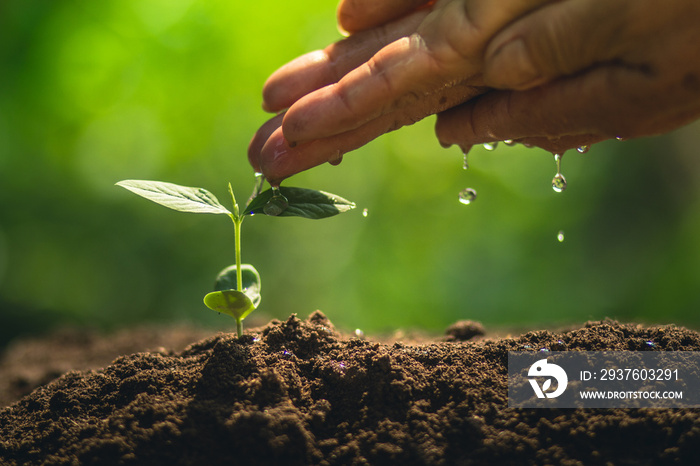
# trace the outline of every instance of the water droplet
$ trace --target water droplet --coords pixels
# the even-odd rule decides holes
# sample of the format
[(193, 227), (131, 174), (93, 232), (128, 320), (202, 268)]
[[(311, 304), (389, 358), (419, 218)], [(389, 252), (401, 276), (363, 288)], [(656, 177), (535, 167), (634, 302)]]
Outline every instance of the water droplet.
[(553, 190), (559, 193), (562, 192), (566, 189), (567, 183), (565, 178), (561, 173), (557, 173), (554, 178), (553, 177), (552, 184)]
[(589, 146), (587, 145), (581, 145), (583, 146), (579, 146), (577, 149), (578, 152), (584, 154), (582, 153), (587, 153), (589, 150)]
[(364, 208), (362, 214), (362, 216), (366, 218), (367, 216), (368, 218), (369, 213), (367, 208)]
[(491, 142), (487, 143), (484, 143), (483, 146), (486, 150), (491, 151), (495, 150), (497, 148), (498, 142)]
[(508, 146), (514, 146), (516, 144), (515, 141), (514, 141), (510, 139), (505, 139), (507, 140), (503, 140), (503, 143)]
[(365, 334), (361, 329), (357, 328), (358, 329), (355, 329), (354, 333), (357, 338), (363, 339), (365, 338)]
[(341, 150), (337, 150), (335, 154), (330, 158), (328, 163), (331, 165), (335, 166), (339, 165), (342, 161), (343, 160), (343, 156), (340, 151)]
[(467, 188), (459, 192), (458, 196), (459, 202), (465, 205), (469, 205), (471, 203), (475, 200), (477, 196), (477, 192), (473, 189), (471, 188)]
[(280, 187), (276, 187), (272, 186), (272, 197), (263, 208), (263, 212), (267, 215), (272, 216), (277, 216), (284, 212), (288, 206), (288, 201), (286, 197), (280, 193)]
[(557, 235), (557, 239), (560, 243), (563, 242), (565, 238), (564, 233), (564, 232), (560, 230)]
[(554, 191), (559, 193), (565, 190), (567, 186), (566, 180), (564, 176), (561, 172), (561, 162), (562, 158), (561, 154), (554, 154), (554, 158), (556, 165), (557, 172), (552, 181), (552, 186)]
[(625, 138), (620, 136), (616, 136), (615, 139), (619, 141), (624, 141), (625, 139)]
[(462, 168), (466, 171), (469, 167), (468, 157), (468, 153), (465, 152), (463, 155), (463, 163)]
[(566, 350), (566, 344), (565, 342), (561, 340), (556, 340), (558, 341), (551, 345), (552, 350), (557, 351), (562, 351)]

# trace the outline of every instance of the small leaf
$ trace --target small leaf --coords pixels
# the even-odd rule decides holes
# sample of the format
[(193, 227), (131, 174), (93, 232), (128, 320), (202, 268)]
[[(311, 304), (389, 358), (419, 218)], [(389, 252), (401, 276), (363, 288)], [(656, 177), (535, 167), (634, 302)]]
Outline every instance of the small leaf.
[(230, 211), (220, 204), (216, 197), (210, 192), (202, 188), (186, 187), (170, 183), (156, 181), (138, 180), (125, 180), (117, 183), (116, 184), (140, 196), (171, 209), (182, 212), (199, 213), (224, 214), (231, 215)]
[[(243, 292), (247, 295), (256, 308), (259, 306), (261, 299), (261, 281), (260, 276), (256, 269), (251, 264), (243, 264), (241, 268)], [(231, 265), (220, 272), (216, 279), (214, 291), (237, 290), (237, 274), (236, 265)]]
[[(280, 193), (287, 199), (288, 205), (279, 215), (281, 217), (297, 216), (312, 219), (320, 219), (330, 217), (355, 208), (355, 203), (333, 194), (309, 189), (290, 187), (280, 187)], [(273, 191), (269, 189), (255, 197), (245, 209), (245, 215), (260, 214), (265, 213), (265, 207), (273, 197)]]
[(204, 303), (211, 309), (218, 312), (224, 313), (231, 316), (238, 321), (242, 320), (255, 309), (255, 305), (245, 293), (232, 290), (226, 290), (211, 292), (204, 297)]

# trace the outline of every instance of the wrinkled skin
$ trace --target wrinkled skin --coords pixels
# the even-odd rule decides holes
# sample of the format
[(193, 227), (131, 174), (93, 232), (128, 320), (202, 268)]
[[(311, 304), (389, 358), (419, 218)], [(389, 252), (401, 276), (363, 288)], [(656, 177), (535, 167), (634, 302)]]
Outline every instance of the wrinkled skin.
[(615, 137), (635, 137), (658, 134), (675, 129), (700, 117), (700, 1), (676, 0), (662, 4), (648, 0), (497, 0), (341, 0), (338, 10), (339, 27), (350, 34), (346, 39), (298, 58), (280, 68), (265, 82), (262, 108), (279, 114), (260, 127), (249, 146), (249, 161), (274, 184), (294, 174), (326, 162), (337, 163), (342, 155), (385, 133), (413, 123), (429, 115), (437, 113), (436, 136), (443, 145), (457, 144), (465, 148), (478, 143), (511, 139), (557, 152)]

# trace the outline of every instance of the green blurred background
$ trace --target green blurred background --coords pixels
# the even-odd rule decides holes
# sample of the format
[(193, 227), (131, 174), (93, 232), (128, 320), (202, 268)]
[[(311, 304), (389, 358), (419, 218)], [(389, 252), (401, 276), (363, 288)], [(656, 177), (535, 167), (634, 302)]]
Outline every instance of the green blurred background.
[[(230, 0), (136, 0), (68, 1), (12, 0), (0, 2), (0, 344), (16, 336), (67, 324), (111, 328), (146, 322), (181, 322), (233, 329), (234, 321), (207, 310), (201, 301), (219, 270), (234, 261), (233, 229), (226, 217), (183, 214), (164, 209), (112, 185), (123, 178), (154, 179), (210, 189), (226, 204), (226, 185), (230, 181), (244, 200), (252, 189), (253, 176), (245, 155), (252, 133), (269, 117), (260, 108), (262, 84), (268, 75), (288, 60), (341, 38), (335, 26), (335, 0), (237, 2)], [(700, 326), (700, 169), (696, 150), (700, 137), (700, 125), (691, 126), (665, 137), (599, 144), (586, 154), (566, 153), (561, 167), (570, 185), (562, 195), (550, 188), (555, 169), (551, 155), (537, 149), (501, 146), (491, 153), (480, 147), (470, 153), (471, 168), (464, 172), (459, 149), (442, 150), (433, 135), (433, 118), (383, 137), (348, 155), (339, 167), (324, 166), (292, 178), (286, 184), (330, 191), (357, 202), (358, 210), (324, 221), (256, 217), (243, 224), (243, 260), (255, 265), (263, 277), (263, 298), (257, 321), (322, 310), (341, 328), (380, 332), (402, 327), (439, 331), (457, 319), (476, 319), (493, 326), (552, 326), (606, 317), (632, 321)], [(457, 202), (457, 193), (468, 186), (478, 190), (478, 199), (468, 207)]]

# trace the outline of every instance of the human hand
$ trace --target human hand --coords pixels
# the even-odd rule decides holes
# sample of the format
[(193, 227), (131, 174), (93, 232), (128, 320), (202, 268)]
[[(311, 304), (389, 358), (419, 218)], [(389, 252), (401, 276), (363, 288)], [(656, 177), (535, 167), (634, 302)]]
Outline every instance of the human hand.
[(512, 20), (551, 0), (439, 0), (433, 3), (422, 0), (388, 0), (378, 3), (374, 0), (342, 0), (339, 9), (339, 22), (343, 29), (354, 32), (351, 36), (320, 51), (305, 55), (282, 67), (269, 78), (263, 90), (263, 108), (272, 112), (288, 111), (271, 119), (258, 130), (249, 147), (249, 160), (255, 169), (263, 172), (269, 181), (276, 183), (289, 176), (325, 162), (338, 162), (344, 153), (362, 146), (380, 135), (452, 107), (486, 91), (481, 75), (483, 51), (489, 38)]
[(510, 24), (489, 41), (484, 58), (483, 78), (486, 85), (498, 89), (439, 114), (435, 131), (441, 142), (466, 147), (479, 143), (509, 139), (532, 144), (556, 152), (614, 137), (635, 137), (659, 134), (675, 129), (700, 117), (700, 4), (695, 0), (676, 0), (662, 5), (648, 0), (580, 1), (565, 0), (545, 5)]

